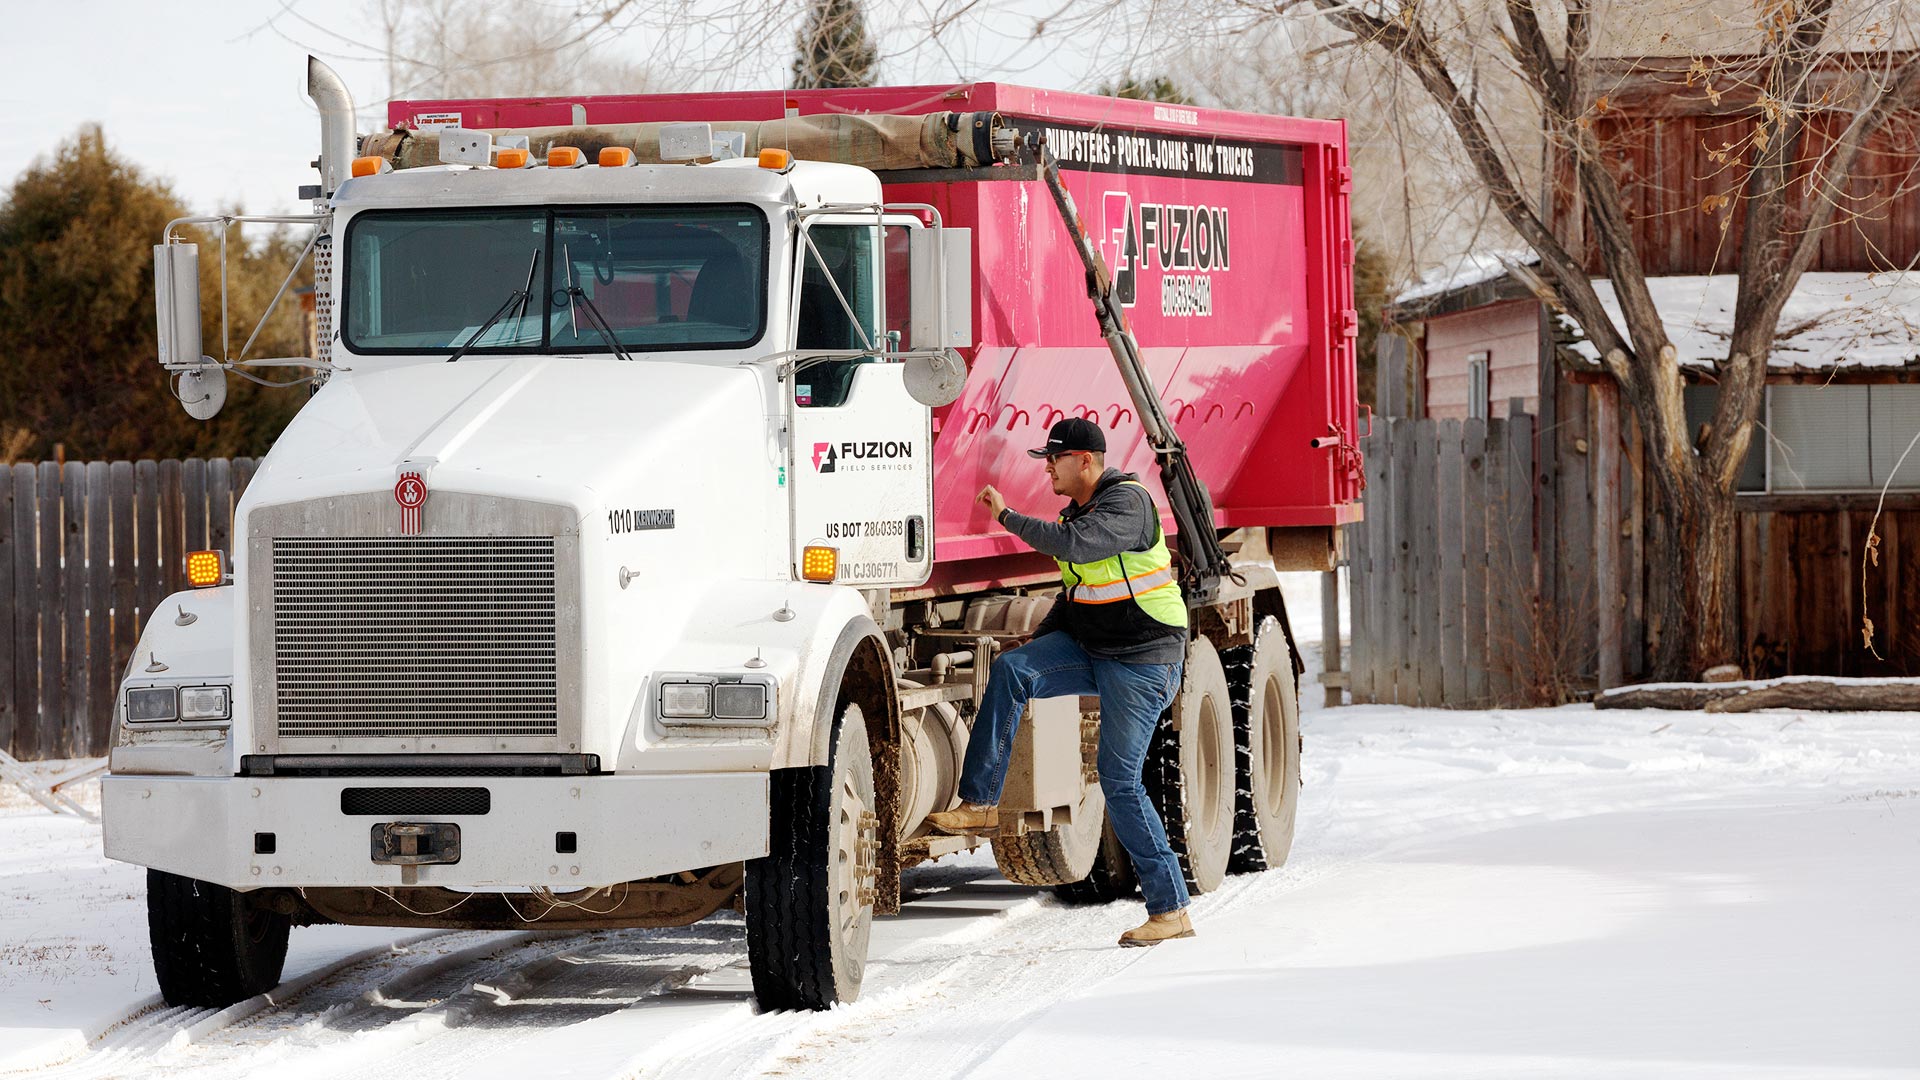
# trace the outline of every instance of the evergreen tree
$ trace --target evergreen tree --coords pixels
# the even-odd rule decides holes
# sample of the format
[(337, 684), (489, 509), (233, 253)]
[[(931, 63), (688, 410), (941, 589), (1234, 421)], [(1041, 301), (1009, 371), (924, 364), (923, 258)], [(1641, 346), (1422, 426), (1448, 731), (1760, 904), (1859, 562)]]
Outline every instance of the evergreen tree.
[[(211, 421), (193, 420), (180, 408), (157, 361), (152, 251), (168, 221), (186, 213), (166, 184), (149, 178), (110, 150), (99, 127), (88, 127), (22, 174), (0, 202), (0, 448), (21, 461), (50, 457), (60, 445), (69, 459), (214, 456), (263, 453), (307, 396), (303, 389), (267, 390), (233, 378), (225, 411)], [(229, 238), (229, 292), (234, 350), (239, 348), (301, 248), (287, 232), (250, 244), (237, 226)], [(203, 344), (208, 353), (221, 354), (218, 235), (188, 237), (200, 241)], [(250, 356), (290, 356), (305, 352), (297, 302), (289, 297), (283, 301)]]
[(812, 0), (806, 21), (797, 38), (797, 54), (792, 67), (793, 89), (841, 88), (872, 86), (876, 80), (877, 48), (868, 32), (859, 0)]
[(1094, 91), (1099, 95), (1180, 105), (1191, 105), (1196, 103), (1173, 79), (1165, 75), (1138, 77), (1124, 73), (1117, 81), (1105, 83)]

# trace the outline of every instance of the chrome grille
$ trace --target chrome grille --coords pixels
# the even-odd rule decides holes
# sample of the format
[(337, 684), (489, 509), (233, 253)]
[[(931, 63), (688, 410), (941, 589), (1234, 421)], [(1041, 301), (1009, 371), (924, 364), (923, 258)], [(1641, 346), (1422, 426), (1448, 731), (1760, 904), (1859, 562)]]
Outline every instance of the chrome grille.
[(552, 537), (462, 537), (342, 538), (285, 536), (272, 538), (275, 678), (278, 734), (282, 737), (552, 737), (558, 733), (559, 697), (555, 543)]

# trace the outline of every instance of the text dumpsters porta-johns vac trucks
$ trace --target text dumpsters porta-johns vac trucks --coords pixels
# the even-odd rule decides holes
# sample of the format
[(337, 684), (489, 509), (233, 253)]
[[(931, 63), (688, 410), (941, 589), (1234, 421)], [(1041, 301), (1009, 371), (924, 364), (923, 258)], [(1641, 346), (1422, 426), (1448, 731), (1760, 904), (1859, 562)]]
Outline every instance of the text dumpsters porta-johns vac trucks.
[(1033, 514), (1061, 505), (1027, 451), (1063, 416), (1091, 417), (1108, 433), (1110, 465), (1142, 475), (1161, 507), (1193, 618), (1184, 685), (1148, 760), (1147, 781), (1194, 892), (1286, 859), (1300, 784), (1296, 657), (1275, 571), (1331, 568), (1337, 527), (1360, 516), (1345, 126), (976, 83), (960, 87), (393, 103), (388, 131), (356, 138), (351, 100), (333, 71), (310, 61), (308, 90), (323, 116), (311, 215), (275, 219), (312, 227), (316, 357), (247, 359), (235, 326), (201, 338), (198, 264), (238, 218), (176, 221), (155, 251), (162, 364), (190, 413), (217, 412), (229, 377), (311, 382), (316, 388), (244, 490), (227, 552), (193, 555), (191, 583), (151, 612), (123, 685), (104, 805), (106, 854), (149, 867), (149, 913), (158, 980), (168, 1002), (220, 1006), (274, 986), (293, 925), (592, 928), (686, 925), (730, 904), (743, 911), (753, 985), (762, 1008), (822, 1008), (858, 996), (873, 917), (898, 911), (903, 869), (987, 842), (1006, 877), (1095, 903), (1131, 893), (1130, 865), (1103, 822), (1094, 699), (1036, 700), (1019, 728), (995, 836), (936, 836), (924, 819), (952, 805), (968, 731), (996, 654), (1030, 636), (1061, 586), (1056, 566), (997, 527), (972, 497), (988, 481)]

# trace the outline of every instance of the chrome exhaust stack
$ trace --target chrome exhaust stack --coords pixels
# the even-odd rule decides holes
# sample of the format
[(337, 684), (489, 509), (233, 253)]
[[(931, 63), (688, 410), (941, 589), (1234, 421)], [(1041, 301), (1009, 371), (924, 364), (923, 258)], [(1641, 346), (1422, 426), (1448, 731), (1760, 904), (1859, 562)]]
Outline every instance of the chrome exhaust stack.
[(307, 93), (321, 113), (321, 150), (316, 165), (321, 175), (321, 197), (330, 197), (349, 176), (357, 141), (354, 125), (354, 103), (345, 83), (328, 65), (310, 55), (308, 59)]

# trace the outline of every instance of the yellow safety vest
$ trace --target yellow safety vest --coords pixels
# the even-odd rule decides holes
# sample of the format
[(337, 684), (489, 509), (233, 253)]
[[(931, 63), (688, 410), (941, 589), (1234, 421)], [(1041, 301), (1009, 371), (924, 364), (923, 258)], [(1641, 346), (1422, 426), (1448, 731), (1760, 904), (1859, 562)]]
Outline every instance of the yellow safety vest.
[[(1157, 622), (1182, 629), (1188, 625), (1187, 609), (1171, 564), (1171, 556), (1165, 542), (1164, 530), (1159, 526), (1156, 507), (1155, 540), (1145, 551), (1125, 552), (1093, 563), (1072, 563), (1058, 559), (1065, 591), (1063, 599), (1076, 605), (1088, 605), (1076, 611), (1092, 615), (1093, 608), (1130, 601)], [(1137, 481), (1122, 481), (1144, 489)], [(1064, 512), (1059, 520), (1066, 521)]]

